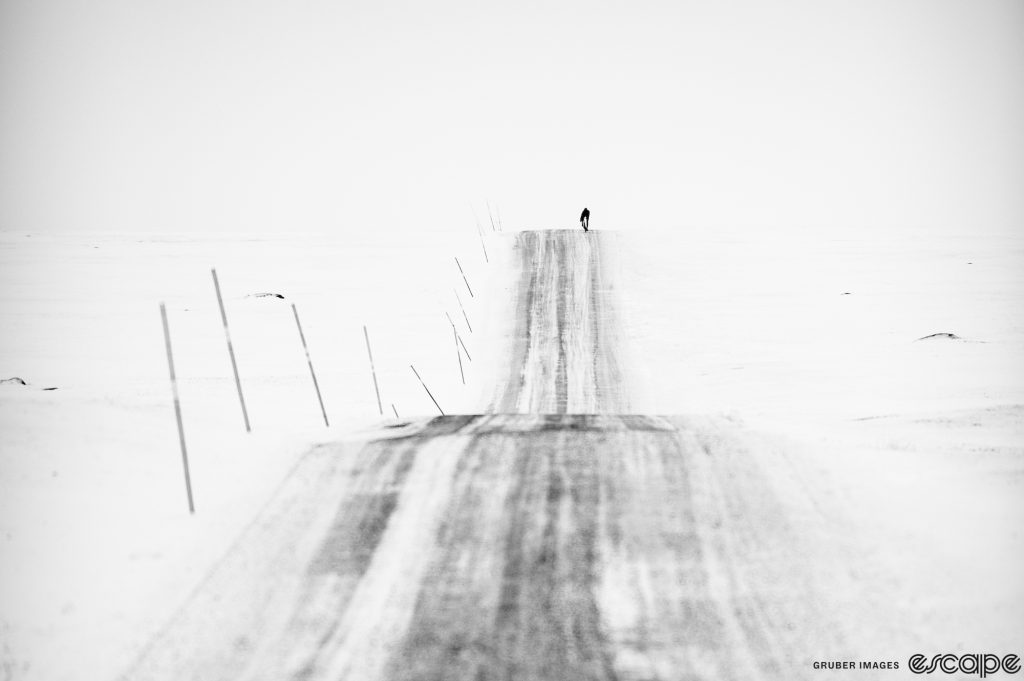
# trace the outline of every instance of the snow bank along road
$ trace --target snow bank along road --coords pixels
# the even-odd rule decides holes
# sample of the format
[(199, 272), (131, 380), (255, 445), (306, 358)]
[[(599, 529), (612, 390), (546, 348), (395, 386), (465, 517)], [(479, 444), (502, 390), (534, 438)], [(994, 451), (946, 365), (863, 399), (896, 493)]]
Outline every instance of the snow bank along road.
[(493, 414), (442, 417), (399, 427), (369, 442), (325, 445), (306, 455), (266, 508), (144, 653), (125, 679), (309, 679), (471, 680), (485, 679), (700, 679), (813, 678), (812, 659), (854, 659), (850, 652), (905, 661), (908, 619), (895, 617), (887, 593), (873, 602), (848, 569), (857, 560), (821, 538), (843, 521), (826, 518), (805, 489), (784, 453), (759, 446), (729, 419), (628, 415), (628, 397), (617, 340), (620, 329), (612, 270), (606, 267), (607, 234), (548, 230), (517, 235), (516, 316), (508, 342), (508, 375), (495, 377)]

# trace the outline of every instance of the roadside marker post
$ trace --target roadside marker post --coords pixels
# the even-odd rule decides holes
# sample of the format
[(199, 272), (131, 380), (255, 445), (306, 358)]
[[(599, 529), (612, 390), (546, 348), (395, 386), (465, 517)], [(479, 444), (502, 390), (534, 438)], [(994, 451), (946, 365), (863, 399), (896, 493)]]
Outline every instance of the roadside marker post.
[(456, 336), (457, 340), (462, 347), (463, 352), (467, 355), (467, 359), (472, 363), (472, 359), (469, 354), (464, 344), (460, 335), (456, 333)]
[(486, 201), (486, 205), (488, 213), (488, 216), (490, 220), (492, 228), (492, 231), (497, 231), (491, 211), (490, 202)]
[(467, 315), (461, 300), (456, 289), (453, 289), (453, 293), (454, 292), (463, 315), (470, 333), (474, 332), (473, 331)]
[(465, 385), (465, 379), (463, 365), (461, 359), (461, 352), (459, 346), (459, 342), (458, 335), (456, 330), (453, 325), (453, 334), (454, 346), (456, 351), (462, 384)]
[(423, 380), (418, 373), (413, 365), (410, 364), (410, 367), (425, 390), (432, 401), (438, 409), (442, 416), (446, 415), (434, 397), (425, 384)]
[(245, 424), (246, 432), (251, 432), (250, 424), (239, 375), (228, 324), (216, 270), (212, 269), (211, 271), (226, 339), (230, 359)]
[(478, 229), (478, 233), (483, 251), (484, 256), (485, 258), (485, 262), (489, 264), (489, 259), (484, 239), (482, 232)]
[(457, 257), (455, 257), (455, 261), (466, 285), (471, 297), (475, 297), (470, 286), (467, 278), (465, 274)]
[(182, 457), (185, 484), (190, 515), (194, 514), (195, 510), (190, 475), (190, 471), (183, 427), (183, 422), (172, 351), (168, 321), (165, 304), (161, 302), (160, 307), (171, 385), (180, 446)]
[[(466, 348), (460, 334), (459, 335), (456, 329), (456, 336), (458, 341), (466, 355), (468, 360), (472, 362), (470, 354)], [(455, 329), (455, 324), (450, 316), (446, 310), (445, 314), (451, 326)]]
[(373, 359), (367, 328), (364, 324), (363, 328), (372, 376), (380, 415), (383, 416), (383, 411), (377, 378)]
[(474, 222), (479, 236), (485, 259), (485, 262), (489, 263), (489, 259), (481, 226), (473, 205), (470, 203), (469, 205), (474, 218)]
[(292, 308), (302, 344), (310, 371), (313, 383), (326, 427), (329, 427), (328, 419), (315, 373), (299, 318), (296, 305), (293, 302)]
[(487, 245), (483, 243), (483, 229), (480, 228), (480, 220), (476, 216), (476, 210), (471, 203), (468, 208), (473, 212), (473, 221), (476, 225), (476, 234), (480, 239), (480, 246), (483, 250), (483, 261), (489, 264), (491, 259), (487, 257)]

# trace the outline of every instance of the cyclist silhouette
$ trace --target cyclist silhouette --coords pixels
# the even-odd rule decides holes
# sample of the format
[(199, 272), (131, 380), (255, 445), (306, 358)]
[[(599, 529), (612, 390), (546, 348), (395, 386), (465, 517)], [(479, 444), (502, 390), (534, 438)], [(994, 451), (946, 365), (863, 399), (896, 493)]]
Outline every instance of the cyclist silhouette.
[(580, 218), (580, 222), (585, 232), (589, 231), (589, 221), (590, 213), (589, 209), (585, 207), (582, 212)]

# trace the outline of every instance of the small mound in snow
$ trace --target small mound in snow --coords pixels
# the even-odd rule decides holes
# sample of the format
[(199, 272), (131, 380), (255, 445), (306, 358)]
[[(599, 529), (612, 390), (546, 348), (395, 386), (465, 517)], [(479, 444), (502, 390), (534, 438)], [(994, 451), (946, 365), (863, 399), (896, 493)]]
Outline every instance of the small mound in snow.
[(284, 295), (277, 293), (264, 292), (260, 293), (251, 294), (246, 297), (254, 298), (262, 298), (271, 297), (281, 299), (285, 299)]
[(918, 341), (932, 339), (941, 339), (962, 340), (962, 338), (955, 334), (946, 332), (941, 332), (922, 337), (918, 339)]

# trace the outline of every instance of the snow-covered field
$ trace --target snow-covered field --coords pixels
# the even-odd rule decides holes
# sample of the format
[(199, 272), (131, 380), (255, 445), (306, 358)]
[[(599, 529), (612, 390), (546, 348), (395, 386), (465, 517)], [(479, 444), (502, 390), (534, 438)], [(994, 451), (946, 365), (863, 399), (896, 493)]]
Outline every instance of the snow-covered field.
[[(924, 230), (895, 233), (877, 231), (835, 238), (810, 232), (674, 233), (666, 244), (665, 235), (635, 233), (622, 240), (629, 278), (625, 286), (638, 368), (648, 371), (646, 402), (639, 405), (644, 412), (738, 411), (746, 415), (804, 423), (824, 419), (851, 419), (1020, 404), (1024, 395), (1024, 319), (1021, 314), (1024, 291), (1024, 236), (933, 235)], [(918, 338), (950, 333), (960, 338)]]
[[(112, 234), (0, 234), (0, 380), (17, 376), (29, 384), (0, 384), (0, 671), (15, 679), (112, 679), (127, 665), (244, 528), (305, 450), (321, 441), (360, 437), (393, 419), (392, 403), (404, 420), (437, 413), (408, 366), (413, 363), (447, 413), (479, 411), (496, 358), (485, 342), (488, 317), (505, 314), (508, 235), (488, 234), (489, 264), (470, 226), (460, 232), (365, 236), (310, 234), (141, 237)], [(1003, 637), (984, 638), (995, 625), (963, 628), (967, 647), (1023, 640), (1020, 523), (1024, 516), (1020, 482), (1024, 451), (1024, 237), (870, 233), (842, 238), (797, 231), (787, 234), (636, 229), (621, 234), (622, 294), (636, 412), (728, 414), (793, 445), (792, 465), (819, 483), (823, 505), (836, 496), (861, 504), (882, 537), (935, 550), (944, 572), (974, 574), (981, 585), (964, 613), (990, 606)], [(197, 509), (188, 516), (158, 306), (167, 302)], [(244, 431), (209, 268), (220, 277), (253, 432)], [(325, 429), (290, 306), (297, 304), (331, 424)], [(386, 415), (378, 414), (362, 330), (368, 326)], [(461, 386), (448, 311), (475, 361), (463, 360), (468, 386)], [(914, 499), (950, 497), (949, 512), (921, 511)], [(475, 331), (468, 330), (452, 289), (458, 290)], [(471, 298), (453, 259), (458, 256), (475, 294)], [(964, 537), (964, 528), (988, 530)]]

